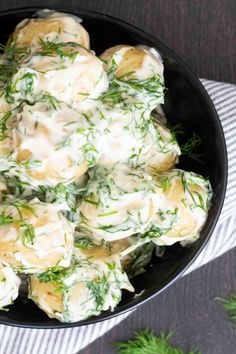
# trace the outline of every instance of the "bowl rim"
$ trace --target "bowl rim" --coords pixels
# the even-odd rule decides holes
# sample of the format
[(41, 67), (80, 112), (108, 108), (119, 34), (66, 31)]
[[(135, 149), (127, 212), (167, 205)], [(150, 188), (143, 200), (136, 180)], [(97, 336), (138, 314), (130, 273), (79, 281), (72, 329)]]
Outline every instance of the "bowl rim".
[(97, 18), (107, 22), (116, 24), (140, 35), (144, 36), (158, 48), (162, 50), (170, 56), (184, 71), (192, 85), (198, 90), (212, 114), (217, 125), (217, 131), (222, 144), (222, 172), (223, 170), (221, 189), (219, 193), (220, 195), (214, 218), (208, 228), (198, 247), (192, 252), (191, 256), (187, 257), (183, 263), (167, 278), (160, 289), (154, 289), (149, 291), (144, 295), (134, 304), (128, 304), (122, 305), (122, 308), (116, 307), (114, 312), (110, 311), (103, 312), (99, 316), (86, 319), (78, 322), (70, 323), (62, 323), (58, 321), (58, 323), (49, 325), (41, 324), (37, 324), (34, 322), (21, 323), (15, 320), (4, 320), (0, 318), (0, 324), (21, 328), (42, 329), (54, 329), (78, 327), (98, 323), (118, 316), (134, 310), (159, 294), (174, 283), (191, 265), (206, 245), (210, 238), (214, 230), (222, 210), (227, 187), (228, 173), (228, 159), (226, 143), (221, 122), (214, 105), (209, 95), (196, 74), (189, 67), (182, 58), (181, 58), (161, 41), (146, 31), (138, 27), (123, 20), (104, 13), (85, 9), (77, 7), (57, 6), (53, 6), (49, 5), (45, 7), (37, 6), (16, 7), (6, 10), (0, 12), (0, 17), (9, 15), (18, 14), (26, 11), (33, 12), (45, 9), (54, 10), (71, 14), (75, 14), (80, 17)]

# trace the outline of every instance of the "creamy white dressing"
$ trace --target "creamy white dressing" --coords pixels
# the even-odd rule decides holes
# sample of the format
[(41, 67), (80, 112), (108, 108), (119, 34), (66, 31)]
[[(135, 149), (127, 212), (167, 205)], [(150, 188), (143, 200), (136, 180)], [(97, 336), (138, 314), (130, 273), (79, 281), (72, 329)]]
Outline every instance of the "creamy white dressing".
[[(25, 59), (17, 72), (13, 77), (11, 81), (11, 96), (16, 105), (26, 99), (31, 102), (35, 102), (38, 98), (38, 95), (42, 95), (46, 93), (51, 95), (58, 100), (66, 103), (75, 108), (79, 108), (80, 102), (87, 98), (95, 99), (100, 94), (107, 89), (107, 77), (101, 61), (89, 51), (81, 47), (69, 46), (62, 47), (66, 54), (52, 56), (33, 54)], [(70, 49), (72, 52), (72, 57), (67, 55), (71, 55)]]
[[(70, 265), (73, 248), (74, 225), (70, 222), (51, 204), (42, 203), (35, 199), (30, 202), (25, 204), (21, 201), (15, 200), (8, 204), (4, 204), (0, 206), (1, 215), (9, 215), (12, 221), (5, 225), (0, 227), (0, 259), (9, 264), (17, 270), (26, 273), (35, 273), (44, 271), (51, 267), (58, 266), (67, 267)], [(34, 231), (33, 235), (29, 233), (29, 227), (33, 228)]]
[(53, 282), (40, 282), (35, 276), (31, 277), (30, 286), (30, 296), (38, 305), (42, 309), (51, 317), (57, 318), (63, 322), (76, 322), (94, 315), (98, 315), (101, 311), (112, 310), (115, 308), (121, 297), (121, 290), (125, 289), (132, 292), (134, 290), (128, 279), (127, 275), (122, 270), (120, 259), (119, 255), (111, 255), (105, 248), (97, 247), (91, 248), (90, 251), (83, 251), (75, 249), (75, 257), (78, 257), (78, 262), (73, 268), (68, 270), (68, 275), (58, 280), (55, 286), (59, 288), (63, 286), (66, 290), (61, 295), (60, 300), (60, 305), (61, 311), (55, 311), (54, 303), (52, 301), (50, 293), (45, 291), (53, 286)]
[(17, 298), (20, 285), (21, 282), (19, 277), (17, 277), (17, 276), (10, 267), (1, 263), (0, 264), (0, 309), (12, 304), (15, 299)]
[[(32, 185), (56, 185), (62, 182), (71, 182), (76, 179), (86, 172), (87, 168), (91, 163), (91, 155), (84, 148), (88, 149), (90, 143), (92, 151), (93, 145), (92, 138), (94, 133), (91, 132), (90, 125), (83, 116), (63, 103), (55, 102), (57, 109), (53, 108), (48, 101), (36, 103), (33, 107), (25, 105), (22, 112), (17, 115), (15, 126), (12, 131), (13, 147), (13, 152), (11, 156), (12, 163), (16, 165), (16, 172), (24, 175), (30, 180)], [(96, 150), (93, 154), (96, 162)], [(25, 164), (28, 160), (29, 164)]]
[(111, 241), (126, 237), (138, 232), (143, 232), (147, 226), (153, 214), (153, 206), (152, 197), (154, 185), (152, 181), (152, 177), (144, 172), (135, 170), (125, 165), (119, 165), (111, 171), (100, 167), (96, 168), (88, 181), (86, 191), (83, 196), (79, 209), (82, 219), (82, 224), (87, 228), (93, 232), (95, 238), (98, 237), (103, 238), (108, 241)]
[(211, 188), (209, 182), (202, 177), (190, 172), (179, 170), (173, 170), (160, 175), (155, 187), (154, 202), (155, 214), (152, 220), (152, 225), (161, 230), (161, 234), (151, 240), (160, 246), (167, 245), (171, 245), (179, 241), (188, 240), (195, 240), (199, 237), (199, 233), (206, 220), (209, 207), (209, 203), (211, 196)]

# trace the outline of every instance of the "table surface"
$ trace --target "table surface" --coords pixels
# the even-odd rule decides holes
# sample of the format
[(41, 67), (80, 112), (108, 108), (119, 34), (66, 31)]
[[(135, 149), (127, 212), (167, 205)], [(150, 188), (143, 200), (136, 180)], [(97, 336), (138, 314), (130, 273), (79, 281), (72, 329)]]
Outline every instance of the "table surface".
[[(225, 313), (217, 302), (213, 300), (215, 296), (226, 296), (236, 289), (236, 250), (232, 250), (216, 260), (179, 280), (164, 292), (138, 309), (123, 322), (82, 351), (83, 354), (110, 354), (115, 353), (112, 343), (130, 338), (134, 331), (148, 327), (157, 333), (170, 330), (174, 332), (172, 339), (173, 344), (181, 346), (187, 350), (197, 346), (204, 354), (231, 354), (236, 353), (236, 330), (228, 321)], [(66, 0), (66, 6), (71, 7), (78, 7), (102, 12), (120, 18), (145, 30), (158, 38), (182, 57), (185, 62), (201, 77), (215, 80), (235, 83), (236, 73), (236, 47), (235, 43), (236, 33), (235, 19), (236, 15), (236, 0), (230, 0), (79, 0)], [(50, 0), (46, 1), (24, 0), (0, 0), (0, 11), (15, 7), (39, 5), (63, 5), (65, 2)]]

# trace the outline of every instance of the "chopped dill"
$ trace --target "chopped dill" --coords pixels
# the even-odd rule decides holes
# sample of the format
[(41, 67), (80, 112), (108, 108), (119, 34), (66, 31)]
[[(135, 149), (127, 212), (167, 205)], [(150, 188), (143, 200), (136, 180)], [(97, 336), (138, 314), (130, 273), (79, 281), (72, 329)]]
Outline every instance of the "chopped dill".
[(78, 237), (80, 238), (76, 238), (74, 243), (74, 247), (79, 248), (83, 250), (86, 250), (90, 248), (91, 247), (97, 246), (96, 245), (93, 241), (93, 240), (87, 237)]
[(159, 175), (157, 180), (156, 183), (157, 181), (157, 185), (159, 181), (159, 186), (160, 186), (163, 192), (167, 192), (171, 187), (171, 181), (169, 176), (163, 175)]
[(102, 309), (103, 306), (107, 295), (109, 291), (109, 287), (110, 287), (109, 283), (105, 275), (105, 273), (101, 278), (95, 279), (87, 282), (86, 285), (87, 287), (90, 291), (92, 295), (92, 296), (95, 300), (96, 304), (96, 310), (98, 310)]
[(27, 246), (32, 245), (33, 245), (35, 241), (35, 236), (36, 238), (34, 227), (30, 224), (23, 224), (19, 227), (23, 227), (24, 229), (24, 230), (21, 237), (23, 245), (27, 247)]
[(42, 273), (37, 276), (40, 282), (48, 282), (57, 281), (61, 281), (61, 279), (65, 276), (65, 272), (66, 272), (65, 268), (59, 266), (55, 266), (49, 269), (45, 272)]
[(98, 98), (102, 103), (112, 107), (113, 106), (118, 105), (126, 110), (131, 111), (138, 109), (142, 109), (144, 107), (143, 96), (144, 96), (150, 100), (150, 103), (155, 100), (155, 103), (162, 103), (164, 94), (164, 88), (161, 77), (158, 75), (154, 75), (154, 76), (145, 80), (131, 80), (123, 81), (117, 78), (112, 78), (109, 84), (109, 89), (98, 97)]
[(8, 128), (7, 127), (7, 123), (12, 114), (12, 112), (11, 111), (7, 111), (7, 112), (3, 114), (2, 118), (0, 120), (0, 131), (1, 133), (5, 133), (6, 132)]
[[(62, 58), (69, 58), (73, 63), (78, 53), (76, 49), (79, 45), (77, 43), (73, 42), (66, 42), (56, 43), (47, 39), (48, 40), (44, 40), (41, 38), (39, 38), (39, 42), (40, 48), (37, 53), (38, 55), (47, 56), (53, 56), (57, 55), (61, 57)], [(74, 49), (76, 50), (71, 50), (72, 47), (76, 48)]]
[(0, 215), (0, 226), (4, 226), (7, 225), (12, 224), (14, 219), (13, 218), (11, 215), (11, 214), (6, 215), (4, 210)]

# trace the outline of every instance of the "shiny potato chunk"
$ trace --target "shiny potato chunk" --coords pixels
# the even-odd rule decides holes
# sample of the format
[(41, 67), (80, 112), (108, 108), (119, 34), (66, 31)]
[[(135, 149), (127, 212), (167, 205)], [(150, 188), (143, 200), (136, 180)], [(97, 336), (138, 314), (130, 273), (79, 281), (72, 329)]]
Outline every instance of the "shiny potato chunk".
[(16, 173), (20, 179), (29, 180), (32, 185), (47, 185), (54, 186), (60, 183), (70, 183), (84, 174), (91, 163), (96, 162), (96, 150), (93, 154), (93, 133), (90, 125), (84, 117), (76, 111), (64, 104), (56, 101), (51, 97), (46, 96), (44, 100), (33, 105), (25, 105), (20, 113), (17, 114), (15, 126), (12, 131), (13, 151), (11, 157), (16, 163)]
[(111, 254), (106, 248), (98, 247), (93, 247), (88, 251), (75, 251), (75, 256), (76, 260), (72, 267), (65, 270), (59, 270), (54, 273), (44, 273), (38, 276), (34, 275), (30, 277), (29, 291), (30, 297), (49, 317), (56, 318), (62, 322), (76, 322), (98, 314), (109, 309), (113, 310), (121, 298), (121, 289), (126, 289), (133, 292), (133, 288), (126, 275), (122, 270), (119, 257)]
[(152, 197), (153, 189), (153, 184), (152, 177), (144, 172), (133, 169), (126, 165), (118, 166), (110, 170), (105, 168), (99, 167), (89, 172), (90, 176), (86, 190), (83, 195), (81, 203), (78, 208), (81, 215), (81, 225), (92, 232), (94, 238), (101, 239), (108, 241), (112, 241), (126, 237), (138, 232), (144, 232), (154, 213)]
[(13, 200), (0, 206), (0, 218), (1, 222), (0, 231), (0, 260), (11, 266), (17, 271), (25, 273), (35, 273), (42, 272), (54, 266), (69, 266), (71, 260), (73, 245), (74, 226), (58, 211), (54, 205), (40, 202), (36, 199), (29, 202), (18, 200)]
[(32, 46), (35, 51), (39, 46), (40, 40), (44, 40), (51, 41), (56, 43), (67, 42), (73, 42), (77, 43), (86, 48), (89, 48), (89, 36), (87, 32), (84, 28), (79, 22), (79, 19), (77, 20), (73, 17), (69, 15), (57, 13), (49, 14), (48, 17), (42, 18), (28, 19), (24, 20), (17, 25), (14, 32), (11, 35), (9, 43), (14, 43), (14, 45), (20, 48)]
[(149, 78), (157, 74), (163, 77), (163, 65), (158, 54), (153, 49), (151, 50), (147, 48), (129, 46), (127, 45), (117, 45), (106, 50), (102, 53), (100, 57), (104, 60), (105, 64), (104, 65), (106, 70), (112, 69), (112, 66), (116, 67), (115, 72), (115, 76), (123, 80), (131, 79), (144, 80)]
[(107, 87), (107, 76), (103, 68), (102, 62), (91, 52), (77, 45), (67, 44), (59, 44), (51, 46), (46, 51), (42, 50), (37, 53), (33, 53), (24, 60), (19, 67), (18, 71), (14, 74), (9, 83), (8, 94), (8, 98), (13, 104), (17, 105), (26, 101), (34, 103), (45, 94), (53, 96), (55, 99), (65, 103), (76, 109), (80, 107), (81, 102), (85, 101), (89, 98), (96, 99)]
[(199, 237), (199, 233), (206, 220), (209, 207), (209, 203), (211, 196), (211, 187), (209, 182), (201, 176), (195, 174), (191, 172), (187, 172), (182, 170), (172, 170), (172, 171), (161, 174), (157, 177), (156, 182), (154, 202), (155, 208), (155, 215), (152, 221), (152, 225), (150, 233), (152, 241), (159, 245), (170, 245), (176, 242), (187, 240), (191, 241), (195, 240)]

